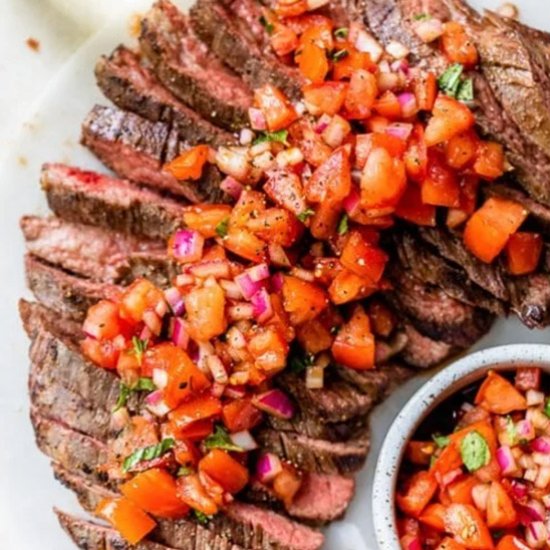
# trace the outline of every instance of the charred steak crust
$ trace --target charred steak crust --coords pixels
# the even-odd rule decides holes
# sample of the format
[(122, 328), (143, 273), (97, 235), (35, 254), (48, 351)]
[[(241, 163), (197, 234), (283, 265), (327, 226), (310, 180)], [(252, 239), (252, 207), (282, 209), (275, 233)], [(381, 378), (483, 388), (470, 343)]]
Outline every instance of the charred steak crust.
[(223, 66), (221, 62), (210, 53), (205, 45), (201, 43), (191, 30), (186, 16), (167, 0), (159, 0), (142, 20), (140, 39), (141, 50), (151, 63), (158, 78), (168, 90), (206, 119), (218, 126), (231, 130), (240, 130), (248, 121), (247, 109), (251, 106), (252, 93), (239, 77)]
[(163, 122), (174, 128), (182, 141), (192, 144), (205, 143), (214, 146), (226, 145), (235, 142), (235, 136), (215, 126), (201, 117), (178, 99), (161, 84), (151, 70), (140, 59), (139, 54), (120, 44), (109, 57), (103, 56), (98, 62), (95, 69), (96, 78), (98, 85), (106, 97), (121, 109), (135, 113), (152, 122)]

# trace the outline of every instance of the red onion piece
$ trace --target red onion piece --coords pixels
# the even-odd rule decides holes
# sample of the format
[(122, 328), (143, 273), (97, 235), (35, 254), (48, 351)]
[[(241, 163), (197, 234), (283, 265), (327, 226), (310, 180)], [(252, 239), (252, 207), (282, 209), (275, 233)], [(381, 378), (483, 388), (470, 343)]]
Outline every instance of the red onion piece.
[(409, 123), (392, 123), (387, 127), (385, 131), (386, 133), (404, 141), (407, 141), (413, 130), (413, 125)]
[(514, 473), (517, 469), (517, 465), (513, 455), (509, 446), (502, 446), (497, 450), (496, 457), (499, 465), (502, 471), (502, 475), (508, 475)]
[(249, 300), (254, 294), (260, 290), (263, 286), (261, 281), (256, 282), (252, 281), (251, 277), (247, 272), (243, 272), (235, 277), (235, 281), (239, 287), (245, 299)]
[(204, 238), (198, 231), (187, 229), (182, 229), (175, 233), (173, 240), (173, 254), (176, 259), (183, 262), (193, 262), (199, 260), (202, 256), (204, 244)]
[(531, 522), (542, 521), (544, 520), (545, 512), (544, 506), (539, 502), (533, 499), (531, 499), (526, 505), (518, 504), (516, 506), (519, 516), (520, 523), (526, 526), (530, 524)]
[(281, 291), (284, 283), (284, 278), (281, 272), (278, 272), (271, 277), (271, 283), (272, 289), (276, 292), (277, 292)]
[(216, 261), (208, 261), (195, 264), (189, 270), (194, 276), (202, 278), (212, 277), (217, 278), (225, 278), (229, 277), (230, 271), (228, 261), (218, 260)]
[(457, 468), (457, 469), (452, 470), (442, 476), (441, 483), (444, 486), (450, 485), (452, 483), (456, 480), (461, 477), (462, 473), (463, 473), (461, 468)]
[(150, 310), (146, 310), (143, 314), (143, 321), (147, 328), (156, 336), (160, 335), (162, 328), (162, 321), (159, 317), (154, 311)]
[(228, 381), (228, 375), (225, 367), (223, 363), (220, 358), (216, 355), (212, 355), (207, 357), (206, 361), (209, 369), (215, 382), (226, 385)]
[(253, 402), (256, 407), (274, 416), (284, 419), (289, 419), (293, 417), (295, 410), (293, 404), (287, 395), (278, 389), (273, 389), (254, 398)]
[(409, 118), (415, 115), (418, 109), (415, 95), (409, 92), (405, 92), (398, 95), (398, 99), (401, 106), (402, 112), (404, 118)]
[(240, 399), (244, 398), (246, 394), (246, 390), (245, 386), (227, 386), (225, 392), (225, 396), (226, 396), (231, 399)]
[(541, 436), (532, 441), (531, 446), (534, 451), (539, 452), (545, 454), (550, 454), (550, 437), (546, 436)]
[(261, 288), (257, 293), (252, 296), (251, 301), (253, 308), (253, 314), (258, 322), (263, 323), (269, 319), (273, 316), (273, 310), (271, 300), (269, 294), (265, 288)]
[(236, 321), (252, 319), (254, 318), (254, 308), (252, 304), (245, 302), (238, 302), (228, 308), (227, 312), (228, 316), (232, 321)]
[(153, 414), (160, 417), (165, 415), (171, 410), (164, 401), (163, 398), (163, 394), (161, 390), (157, 390), (145, 396), (145, 401), (147, 409)]
[(512, 495), (515, 500), (521, 501), (527, 496), (528, 492), (528, 487), (524, 484), (514, 479), (511, 483), (511, 489)]
[(548, 531), (543, 521), (536, 521), (531, 523), (527, 526), (526, 533), (526, 541), (529, 548), (542, 548), (546, 546), (548, 534)]
[(233, 281), (226, 280), (222, 280), (218, 282), (223, 289), (227, 298), (234, 300), (239, 300), (243, 298), (243, 296), (239, 286)]
[(346, 212), (349, 216), (353, 216), (358, 210), (360, 206), (360, 194), (359, 190), (356, 186), (352, 186), (350, 194), (345, 198), (343, 202), (343, 206)]
[(268, 265), (266, 263), (262, 263), (250, 268), (246, 270), (250, 278), (254, 282), (259, 282), (268, 278), (269, 278), (270, 274)]
[(167, 371), (161, 368), (154, 368), (152, 375), (153, 382), (158, 389), (162, 390), (167, 386), (168, 382), (168, 375)]
[(173, 322), (172, 333), (171, 339), (174, 344), (175, 345), (180, 348), (186, 350), (189, 344), (189, 336), (187, 332), (184, 324), (182, 320), (176, 317)]
[(164, 295), (166, 300), (170, 306), (173, 313), (177, 316), (181, 316), (185, 311), (185, 304), (182, 295), (176, 287), (170, 287), (164, 291)]
[(278, 244), (274, 243), (269, 243), (268, 248), (269, 256), (271, 263), (279, 267), (290, 267), (291, 263), (282, 246)]
[(250, 451), (254, 450), (259, 447), (251, 434), (248, 430), (242, 431), (230, 434), (230, 438), (233, 443), (245, 451)]
[(254, 108), (249, 108), (248, 113), (252, 129), (262, 131), (267, 129), (267, 124), (266, 119), (263, 113), (260, 109)]
[(226, 193), (234, 199), (238, 200), (243, 190), (243, 187), (241, 183), (231, 176), (227, 176), (220, 184), (220, 188)]
[(256, 466), (256, 474), (260, 482), (265, 483), (271, 482), (276, 476), (282, 472), (282, 465), (280, 459), (275, 455), (271, 453), (266, 453), (259, 456)]
[(520, 421), (516, 424), (516, 428), (518, 436), (523, 439), (531, 440), (535, 438), (535, 430), (533, 424), (528, 420), (525, 419)]

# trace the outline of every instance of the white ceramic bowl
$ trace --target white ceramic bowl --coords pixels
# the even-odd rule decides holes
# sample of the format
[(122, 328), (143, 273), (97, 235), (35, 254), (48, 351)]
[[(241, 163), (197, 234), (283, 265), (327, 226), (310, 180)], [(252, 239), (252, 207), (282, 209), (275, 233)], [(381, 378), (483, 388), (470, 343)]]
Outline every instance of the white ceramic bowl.
[(430, 412), (447, 398), (467, 386), (481, 379), (489, 369), (500, 370), (509, 370), (519, 366), (539, 366), (550, 374), (550, 345), (520, 344), (490, 348), (467, 356), (453, 363), (441, 371), (417, 391), (396, 417), (386, 437), (379, 456), (374, 479), (372, 500), (373, 498), (374, 524), (376, 537), (380, 550), (401, 550), (396, 529), (394, 500), (397, 476), (406, 444), (417, 428)]

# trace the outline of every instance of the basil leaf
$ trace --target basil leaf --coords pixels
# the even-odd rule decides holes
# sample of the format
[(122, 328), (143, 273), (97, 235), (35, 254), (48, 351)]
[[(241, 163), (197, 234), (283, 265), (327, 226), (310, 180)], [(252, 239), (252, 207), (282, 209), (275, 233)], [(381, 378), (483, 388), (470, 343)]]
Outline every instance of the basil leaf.
[(298, 214), (297, 218), (303, 223), (310, 217), (314, 215), (315, 211), (309, 208)]
[(344, 235), (348, 232), (349, 228), (349, 219), (347, 215), (348, 214), (343, 214), (343, 215), (338, 225), (337, 231), (340, 236)]
[(345, 38), (347, 37), (349, 33), (349, 29), (345, 27), (340, 27), (342, 28), (339, 28), (334, 31), (334, 35), (338, 38)]
[(484, 437), (477, 431), (473, 431), (466, 435), (462, 441), (460, 448), (460, 451), (463, 462), (469, 472), (473, 472), (488, 464), (491, 459), (490, 451), (487, 443)]
[(427, 13), (418, 13), (413, 16), (413, 20), (416, 21), (423, 21), (431, 19), (431, 15)]
[(194, 514), (198, 522), (203, 525), (208, 524), (208, 523), (212, 518), (212, 516), (208, 516), (202, 512), (198, 511), (199, 510), (194, 510)]
[(130, 388), (124, 384), (121, 384), (117, 401), (114, 407), (112, 413), (116, 412), (125, 406), (126, 406), (128, 398), (131, 392)]
[(462, 81), (459, 87), (458, 91), (456, 95), (457, 100), (464, 102), (470, 102), (474, 100), (474, 87), (472, 78), (469, 78)]
[(181, 466), (178, 471), (177, 473), (177, 477), (183, 477), (189, 475), (193, 473), (193, 469), (187, 466)]
[(135, 385), (130, 387), (125, 384), (121, 383), (118, 398), (114, 408), (113, 413), (117, 411), (126, 405), (131, 393), (135, 391), (137, 392), (141, 391), (145, 391), (150, 392), (156, 390), (156, 387), (152, 379), (148, 378), (140, 378)]
[(461, 84), (461, 78), (463, 71), (463, 66), (457, 63), (452, 65), (440, 76), (438, 80), (439, 88), (446, 94), (452, 97), (456, 98), (459, 88)]
[(228, 232), (229, 217), (219, 222), (215, 229), (216, 234), (220, 237), (223, 238), (227, 236)]
[(448, 436), (444, 436), (436, 434), (432, 436), (432, 438), (434, 442), (437, 446), (439, 449), (444, 448), (448, 446), (450, 442), (450, 438)]
[(544, 413), (545, 413), (547, 417), (550, 417), (550, 396), (546, 401), (544, 409)]
[(260, 23), (264, 28), (268, 34), (272, 34), (274, 30), (274, 26), (272, 23), (268, 22), (264, 16), (260, 16), (259, 21)]
[(343, 59), (349, 55), (349, 54), (348, 50), (344, 49), (340, 49), (340, 50), (333, 51), (331, 54), (331, 59), (335, 62), (337, 62)]
[(175, 440), (172, 438), (164, 439), (158, 444), (142, 448), (135, 451), (124, 460), (122, 468), (125, 473), (132, 469), (138, 464), (143, 461), (148, 461), (159, 458), (165, 454), (175, 446)]
[(207, 437), (204, 441), (204, 445), (209, 449), (218, 448), (223, 450), (239, 452), (245, 451), (240, 447), (234, 444), (230, 438), (228, 432), (224, 428), (219, 425), (217, 425), (214, 433)]
[(255, 145), (267, 142), (278, 142), (282, 143), (286, 145), (288, 136), (288, 130), (283, 129), (278, 131), (272, 132), (263, 132), (253, 141), (253, 145)]
[(143, 357), (143, 355), (147, 349), (149, 342), (147, 339), (143, 340), (135, 336), (132, 339), (132, 345), (133, 347), (130, 353), (135, 355), (139, 364), (141, 365)]

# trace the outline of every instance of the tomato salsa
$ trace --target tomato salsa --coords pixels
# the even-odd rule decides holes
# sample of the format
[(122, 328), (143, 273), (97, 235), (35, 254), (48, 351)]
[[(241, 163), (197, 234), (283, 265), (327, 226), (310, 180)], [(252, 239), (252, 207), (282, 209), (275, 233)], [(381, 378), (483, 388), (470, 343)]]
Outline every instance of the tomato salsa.
[(536, 367), (524, 367), (512, 372), (489, 372), (482, 382), (468, 388), (449, 399), (428, 416), (407, 446), (397, 488), (398, 527), (402, 548), (406, 550), (436, 549), (441, 550), (521, 550), (547, 548), (550, 535), (550, 382)]

